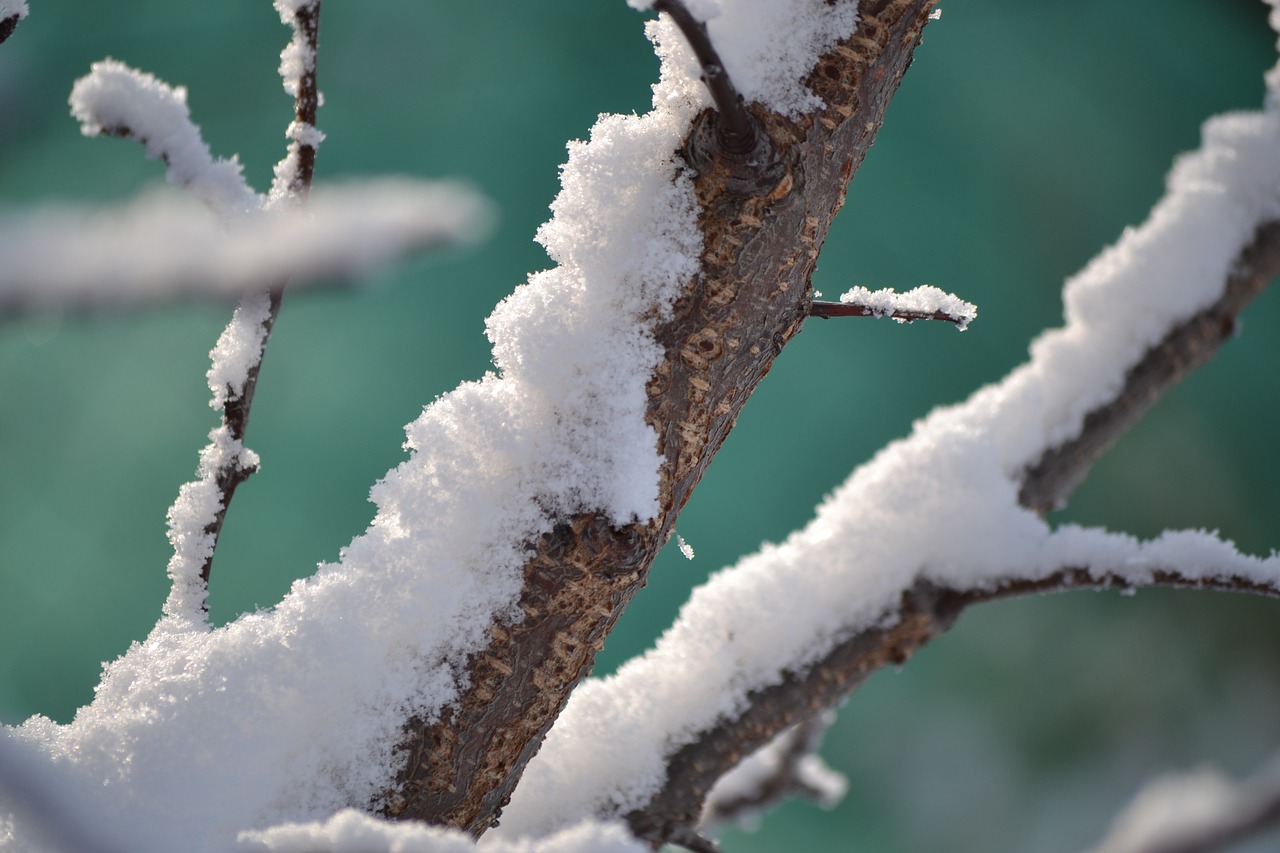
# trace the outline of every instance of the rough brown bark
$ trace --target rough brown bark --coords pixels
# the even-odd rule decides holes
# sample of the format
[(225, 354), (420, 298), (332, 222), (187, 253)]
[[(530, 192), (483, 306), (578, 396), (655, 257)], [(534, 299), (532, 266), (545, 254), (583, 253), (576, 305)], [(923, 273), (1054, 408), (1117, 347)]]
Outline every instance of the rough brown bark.
[(477, 836), (492, 824), (573, 688), (587, 672), (612, 625), (645, 581), (654, 556), (671, 534), (677, 516), (752, 393), (788, 340), (803, 326), (812, 298), (809, 282), (821, 244), (909, 63), (935, 0), (863, 0), (858, 32), (821, 59), (808, 82), (827, 107), (796, 122), (753, 106), (752, 111), (773, 155), (758, 169), (718, 148), (715, 112), (702, 114), (680, 153), (695, 171), (704, 245), (701, 274), (688, 284), (670, 319), (654, 330), (666, 356), (649, 383), (648, 423), (655, 429), (664, 463), (660, 472), (660, 514), (652, 522), (615, 529), (604, 519), (590, 514), (568, 519), (532, 546), (520, 605), (525, 615), (520, 623), (493, 627), (490, 647), (470, 661), (466, 694), (438, 720), (412, 719), (405, 727), (403, 770), (385, 797), (384, 814), (463, 828)]
[[(1086, 567), (1066, 567), (1038, 581), (1014, 581), (992, 589), (962, 590), (941, 588), (923, 580), (904, 592), (898, 607), (883, 620), (893, 625), (853, 633), (806, 670), (786, 674), (781, 683), (751, 694), (744, 714), (718, 723), (668, 758), (668, 780), (646, 806), (626, 816), (634, 834), (658, 844), (698, 822), (701, 806), (712, 785), (736, 764), (786, 729), (837, 705), (874, 672), (887, 664), (901, 665), (924, 644), (950, 628), (964, 609), (978, 603), (1028, 595), (1079, 589), (1127, 588), (1131, 584), (1119, 575), (1095, 575)], [(1240, 312), (1280, 271), (1280, 223), (1265, 223), (1232, 266), (1223, 296), (1216, 303), (1173, 329), (1130, 370), (1118, 398), (1086, 416), (1081, 436), (1045, 453), (1040, 462), (1026, 472), (1020, 499), (1025, 507), (1043, 512), (1064, 501), (1097, 458), (1171, 386), (1210, 358), (1233, 332)], [(1212, 578), (1187, 578), (1172, 571), (1153, 571), (1148, 586), (1226, 591), (1280, 597), (1280, 588), (1227, 574)]]

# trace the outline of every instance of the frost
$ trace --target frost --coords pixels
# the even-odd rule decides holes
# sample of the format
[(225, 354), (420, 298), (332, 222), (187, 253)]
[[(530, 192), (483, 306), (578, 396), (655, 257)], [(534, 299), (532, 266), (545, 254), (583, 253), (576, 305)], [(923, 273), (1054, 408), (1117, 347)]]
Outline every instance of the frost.
[(695, 557), (694, 549), (692, 547), (684, 538), (677, 533), (676, 536), (678, 547), (682, 555), (688, 560), (692, 561)]

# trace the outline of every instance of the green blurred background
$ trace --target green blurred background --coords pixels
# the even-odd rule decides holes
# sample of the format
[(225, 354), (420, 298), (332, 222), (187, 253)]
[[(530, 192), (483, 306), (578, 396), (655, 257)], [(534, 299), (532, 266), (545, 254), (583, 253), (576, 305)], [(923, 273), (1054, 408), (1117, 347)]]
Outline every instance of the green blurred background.
[[(698, 556), (689, 563), (670, 547), (603, 654), (602, 671), (647, 647), (702, 577), (807, 521), (816, 502), (862, 461), (935, 405), (959, 400), (1020, 362), (1033, 334), (1060, 321), (1060, 284), (1125, 227), (1143, 220), (1176, 153), (1196, 147), (1200, 122), (1211, 113), (1259, 105), (1275, 39), (1259, 0), (1078, 0), (1069, 4), (971, 0), (942, 5), (826, 245), (815, 285), (831, 297), (853, 284), (905, 287), (930, 282), (980, 304), (972, 330), (866, 321), (813, 322), (787, 350), (750, 405), (678, 525)], [(437, 395), (491, 367), (481, 325), (491, 306), (547, 258), (530, 240), (555, 192), (566, 139), (584, 137), (598, 112), (646, 111), (657, 66), (637, 15), (621, 1), (325, 3), (320, 76), (325, 99), (317, 180), (380, 173), (465, 177), (494, 199), (502, 215), (496, 234), (478, 250), (413, 261), (377, 276), (366, 290), (289, 295), (266, 359), (248, 440), (264, 467), (236, 496), (217, 558), (210, 604), (216, 623), (277, 601), (293, 580), (330, 558), (371, 520), (368, 486), (403, 457), (401, 427)], [(1186, 593), (1143, 592), (1133, 598), (1086, 593), (996, 605), (977, 610), (898, 673), (877, 674), (845, 707), (824, 752), (852, 780), (848, 798), (831, 813), (797, 802), (772, 813), (757, 833), (729, 832), (726, 850), (1069, 851), (1090, 843), (1145, 777), (1206, 761), (1246, 774), (1280, 746), (1280, 613), (1275, 602)], [(90, 697), (100, 666), (148, 631), (166, 594), (164, 516), (213, 424), (203, 372), (229, 306), (188, 305), (134, 316), (34, 317), (0, 328), (0, 717), (15, 723), (36, 712), (66, 721)], [(216, 155), (238, 153), (254, 186), (266, 188), (292, 109), (274, 69), (287, 36), (269, 2), (40, 1), (0, 51), (0, 203), (12, 210), (52, 199), (123, 200), (163, 174), (133, 143), (81, 137), (64, 104), (73, 81), (107, 55), (189, 88), (192, 112)], [(1178, 389), (1101, 463), (1061, 518), (1152, 535), (1167, 527), (1214, 527), (1249, 550), (1265, 552), (1280, 542), (1275, 370), (1280, 307), (1272, 293), (1247, 312), (1243, 335), (1210, 367)]]

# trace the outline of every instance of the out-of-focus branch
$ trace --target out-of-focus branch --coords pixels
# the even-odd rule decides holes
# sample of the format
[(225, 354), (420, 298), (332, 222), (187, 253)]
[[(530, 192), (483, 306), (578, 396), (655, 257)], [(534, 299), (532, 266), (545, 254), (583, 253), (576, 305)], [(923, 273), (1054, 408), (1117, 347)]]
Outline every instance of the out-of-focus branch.
[(411, 253), (471, 242), (485, 233), (490, 216), (486, 202), (465, 185), (400, 178), (349, 182), (316, 190), (304, 215), (289, 208), (249, 214), (249, 219), (222, 221), (203, 206), (172, 192), (147, 193), (123, 205), (95, 208), (48, 206), (0, 215), (0, 323), (28, 313), (50, 310), (78, 312), (132, 310), (138, 307), (187, 299), (230, 299), (261, 288), (261, 282), (288, 278), (292, 286), (339, 286), (353, 282), (373, 267)]
[(702, 812), (702, 825), (712, 827), (726, 823), (751, 824), (765, 811), (785, 799), (798, 796), (829, 806), (839, 801), (848, 785), (844, 778), (822, 764), (816, 753), (828, 728), (835, 719), (833, 711), (812, 717), (785, 731), (766, 747), (751, 756), (719, 780), (710, 793)]
[(1145, 786), (1130, 805), (1116, 818), (1108, 836), (1089, 853), (1215, 853), (1280, 826), (1280, 764), (1273, 763), (1252, 779), (1237, 783), (1231, 782), (1209, 769), (1159, 778)]

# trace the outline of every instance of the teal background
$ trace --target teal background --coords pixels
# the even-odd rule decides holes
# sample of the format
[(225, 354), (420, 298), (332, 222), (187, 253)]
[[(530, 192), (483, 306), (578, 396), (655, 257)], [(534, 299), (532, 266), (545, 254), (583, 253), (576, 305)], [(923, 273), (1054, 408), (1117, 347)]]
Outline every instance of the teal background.
[[(814, 285), (831, 297), (853, 284), (904, 287), (929, 282), (980, 304), (972, 330), (866, 321), (811, 322), (760, 388), (678, 525), (698, 555), (690, 564), (670, 547), (599, 661), (604, 670), (647, 647), (701, 578), (806, 522), (816, 502), (860, 463), (936, 405), (959, 400), (1023, 360), (1030, 337), (1061, 319), (1060, 284), (1125, 227), (1143, 220), (1176, 153), (1197, 146), (1199, 122), (1217, 111), (1258, 106), (1274, 51), (1264, 5), (1254, 0), (1144, 0), (1050, 3), (969, 0), (942, 5), (828, 241)], [(403, 263), (355, 291), (289, 295), (266, 359), (248, 440), (264, 467), (235, 497), (215, 566), (210, 605), (216, 623), (277, 601), (293, 580), (330, 558), (371, 520), (368, 486), (403, 457), (401, 428), (432, 398), (491, 367), (481, 323), (495, 302), (548, 260), (531, 238), (555, 192), (566, 139), (584, 137), (598, 112), (646, 111), (657, 66), (637, 15), (620, 1), (328, 3), (322, 21), (319, 180), (382, 173), (465, 177), (494, 199), (502, 217), (493, 238), (478, 249)], [(1242, 775), (1280, 747), (1280, 612), (1272, 600), (1146, 591), (1134, 597), (1084, 593), (982, 607), (898, 672), (879, 673), (845, 705), (824, 754), (852, 779), (849, 797), (831, 813), (797, 802), (770, 814), (758, 832), (726, 834), (727, 851), (802, 849), (889, 851), (1068, 851), (1089, 844), (1143, 778), (1207, 760)], [(185, 305), (131, 316), (33, 317), (0, 328), (0, 721), (17, 722), (36, 712), (66, 721), (90, 697), (101, 664), (147, 633), (166, 595), (164, 515), (214, 423), (203, 372), (229, 306)], [(0, 204), (13, 209), (52, 199), (121, 200), (161, 177), (162, 168), (127, 141), (82, 138), (64, 105), (73, 81), (107, 55), (189, 88), (192, 112), (216, 155), (238, 153), (254, 186), (266, 188), (292, 109), (274, 70), (287, 35), (269, 2), (33, 2), (32, 14), (0, 49)], [(1247, 312), (1242, 333), (1216, 362), (1172, 393), (1096, 470), (1061, 518), (1152, 535), (1167, 527), (1208, 527), (1259, 553), (1279, 543), (1276, 364), (1280, 307), (1271, 293)]]

